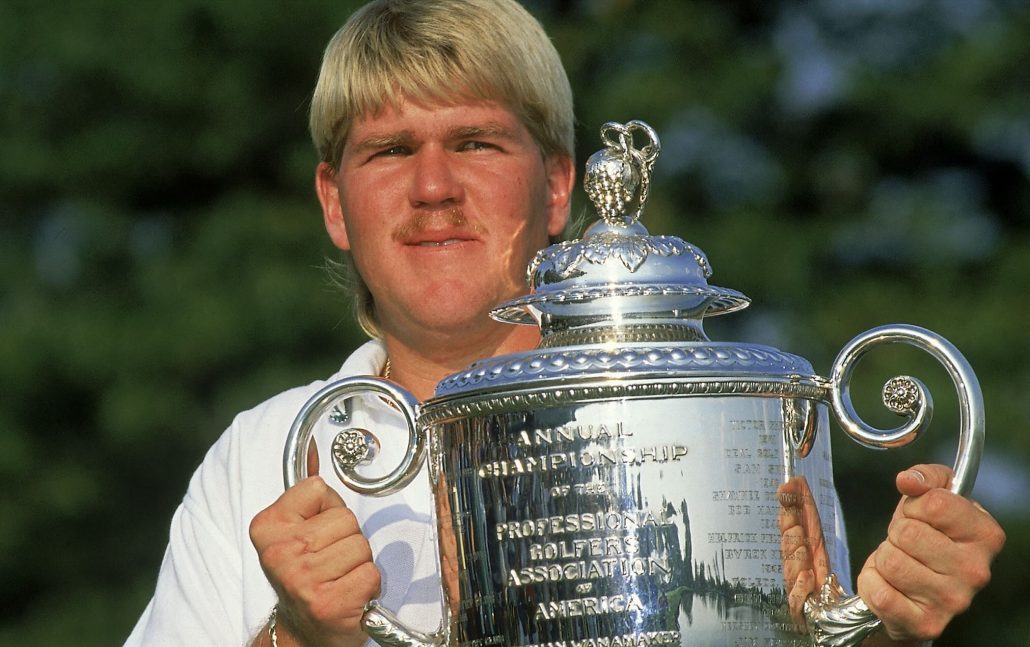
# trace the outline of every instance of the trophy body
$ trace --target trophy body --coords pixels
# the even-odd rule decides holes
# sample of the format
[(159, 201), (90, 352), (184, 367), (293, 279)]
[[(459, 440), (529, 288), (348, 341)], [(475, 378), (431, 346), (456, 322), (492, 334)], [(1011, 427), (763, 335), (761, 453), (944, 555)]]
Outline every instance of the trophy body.
[[(351, 378), (326, 386), (305, 405), (290, 431), (284, 457), (284, 478), (287, 488), (306, 475), (305, 456), (313, 425), (343, 398), (373, 392), (404, 415), (410, 437), (402, 461), (383, 477), (371, 478), (361, 470), (373, 459), (374, 433), (346, 428), (332, 444), (336, 474), (349, 488), (374, 496), (404, 487), (426, 459), (435, 496), (444, 622), (431, 635), (410, 631), (374, 602), (363, 619), (367, 634), (384, 646), (638, 647), (646, 645), (769, 647), (857, 645), (880, 624), (859, 597), (848, 597), (837, 580), (851, 581), (828, 440), (829, 411), (852, 439), (882, 449), (908, 443), (926, 428), (933, 406), (924, 386), (912, 377), (893, 378), (884, 388), (884, 404), (909, 421), (888, 432), (866, 426), (850, 406), (849, 383), (854, 364), (872, 347), (901, 341), (932, 353), (950, 372), (959, 395), (962, 423), (953, 490), (965, 495), (975, 479), (983, 438), (982, 398), (973, 372), (957, 350), (929, 330), (900, 325), (877, 328), (856, 337), (840, 352), (828, 378), (818, 376), (805, 359), (767, 346), (709, 341), (701, 320), (745, 308), (750, 301), (740, 292), (707, 284), (712, 270), (703, 252), (678, 238), (650, 235), (638, 221), (650, 186), (651, 167), (660, 150), (657, 136), (645, 123), (607, 124), (601, 133), (607, 147), (588, 160), (585, 188), (602, 218), (579, 240), (560, 243), (539, 252), (529, 267), (530, 294), (501, 305), (491, 314), (503, 322), (539, 325), (542, 342), (536, 350), (482, 360), (438, 383), (434, 397), (421, 404), (396, 384), (375, 378)], [(642, 133), (647, 143), (638, 149), (632, 139)]]
[[(796, 376), (753, 375), (752, 380), (690, 377), (688, 364), (713, 358), (718, 349), (695, 344), (693, 348), (622, 348), (619, 355), (565, 350), (560, 365), (599, 354), (609, 370), (604, 379), (538, 386), (490, 396), (439, 401), (422, 411), (429, 426), (438, 497), (445, 497), (449, 519), (441, 519), (442, 561), (455, 560), (457, 579), (444, 583), (454, 645), (805, 645), (789, 613), (780, 533), (782, 486), (791, 478), (805, 478), (812, 509), (826, 526), (809, 528), (811, 549), (822, 551), (823, 560), (847, 555), (835, 532), (837, 508), (826, 436), (815, 431), (827, 422), (825, 385)], [(680, 374), (664, 366), (665, 377), (641, 379), (640, 357), (653, 366), (672, 354), (684, 365)], [(748, 357), (737, 347), (733, 361), (788, 358), (771, 350)], [(627, 361), (633, 365), (620, 380), (611, 369)], [(797, 440), (814, 440), (803, 458)]]

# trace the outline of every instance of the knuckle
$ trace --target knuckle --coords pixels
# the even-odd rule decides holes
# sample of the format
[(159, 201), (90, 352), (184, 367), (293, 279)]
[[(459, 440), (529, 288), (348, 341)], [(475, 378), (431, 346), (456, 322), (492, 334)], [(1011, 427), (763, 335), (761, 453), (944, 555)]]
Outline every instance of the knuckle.
[(946, 490), (938, 488), (930, 491), (923, 495), (925, 508), (928, 514), (933, 518), (937, 518), (951, 507), (953, 503), (952, 497), (957, 496)]
[(900, 594), (886, 587), (876, 591), (869, 603), (870, 608), (883, 622), (889, 636), (897, 640), (911, 640), (922, 641), (931, 640), (940, 635), (950, 616), (926, 611), (914, 611)]
[(272, 518), (273, 514), (270, 508), (265, 508), (257, 513), (252, 519), (248, 529), (251, 540), (255, 542), (261, 539), (264, 530), (272, 524)]
[(363, 601), (366, 602), (374, 597), (380, 589), (381, 585), (381, 575), (378, 569), (372, 562), (367, 562), (355, 569), (355, 574), (362, 584), (360, 589), (363, 595)]
[(986, 541), (989, 551), (994, 555), (1000, 553), (1005, 544), (1007, 539), (1006, 534), (999, 524), (993, 521), (992, 527), (988, 534)]
[(897, 546), (912, 546), (917, 544), (922, 540), (925, 535), (925, 529), (924, 524), (907, 518), (899, 518), (892, 521), (889, 531), (889, 535)]
[(979, 561), (975, 561), (965, 566), (965, 580), (974, 591), (979, 591), (988, 585), (991, 580), (991, 570), (987, 564)]
[(943, 631), (950, 617), (935, 613), (928, 612), (921, 615), (918, 621), (914, 624), (911, 632), (914, 638), (919, 641), (928, 641), (937, 638)]
[(856, 590), (864, 600), (871, 601), (871, 593), (875, 591), (877, 587), (877, 574), (875, 570), (875, 566), (870, 566), (868, 560), (866, 564), (860, 571), (856, 579)]
[(346, 507), (335, 507), (322, 512), (331, 523), (339, 525), (342, 528), (347, 528), (349, 532), (354, 533), (359, 532), (359, 524), (356, 516), (353, 511)]
[(890, 574), (898, 572), (904, 566), (904, 557), (902, 552), (888, 542), (884, 542), (876, 552), (876, 559), (875, 564), (878, 572), (880, 573), (889, 581)]
[(308, 477), (299, 483), (298, 486), (303, 488), (307, 496), (323, 496), (332, 488), (318, 475), (314, 475)]
[(290, 556), (286, 545), (280, 542), (276, 542), (268, 545), (259, 551), (259, 562), (267, 568), (279, 568), (288, 561)]
[(870, 596), (868, 602), (869, 605), (876, 615), (882, 618), (896, 616), (898, 604), (897, 595), (890, 587), (884, 586), (880, 586), (875, 589)]
[(291, 569), (298, 577), (302, 578), (306, 581), (318, 581), (321, 570), (317, 564), (312, 560), (309, 554), (302, 554), (294, 558), (290, 565)]
[[(971, 596), (964, 593), (964, 587), (948, 587), (942, 591), (937, 603), (933, 608), (938, 610), (938, 613), (946, 613), (949, 617), (962, 612), (968, 608), (970, 602)], [(937, 614), (926, 614), (932, 616)]]
[(364, 536), (356, 535), (354, 543), (354, 549), (357, 556), (361, 557), (364, 563), (373, 563), (373, 554), (371, 546), (368, 540)]

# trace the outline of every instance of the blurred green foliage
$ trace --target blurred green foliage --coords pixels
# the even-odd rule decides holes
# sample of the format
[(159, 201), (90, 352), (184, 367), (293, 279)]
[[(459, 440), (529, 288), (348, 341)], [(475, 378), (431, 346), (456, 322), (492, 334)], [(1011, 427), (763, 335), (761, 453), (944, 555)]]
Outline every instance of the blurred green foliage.
[[(315, 156), (306, 136), (306, 111), (322, 48), (356, 3), (307, 0), (288, 3), (180, 0), (53, 2), (10, 0), (0, 5), (0, 508), (0, 645), (120, 644), (150, 595), (172, 513), (196, 464), (233, 415), (286, 387), (324, 377), (361, 341), (344, 296), (328, 282), (323, 259), (333, 257), (311, 188)], [(982, 380), (989, 420), (988, 450), (977, 492), (1010, 533), (991, 584), (937, 645), (1026, 645), (1030, 632), (1024, 569), (1029, 552), (1030, 371), (1027, 366), (1030, 270), (1030, 10), (1017, 0), (797, 1), (731, 0), (540, 0), (528, 6), (547, 25), (569, 69), (576, 94), (580, 161), (599, 146), (597, 130), (607, 120), (645, 119), (664, 139), (647, 220), (651, 232), (676, 234), (704, 248), (715, 267), (714, 283), (742, 290), (755, 300), (750, 311), (708, 323), (712, 338), (764, 342), (806, 356), (825, 374), (838, 348), (867, 327), (896, 320), (942, 332), (966, 353)], [(894, 499), (892, 473), (914, 462), (952, 460), (958, 408), (943, 370), (914, 353), (880, 351), (865, 362), (854, 390), (860, 410), (876, 422), (879, 383), (906, 371), (924, 378), (938, 399), (938, 417), (927, 439), (903, 450), (878, 454), (836, 437), (837, 480), (849, 519), (856, 562), (882, 538)]]

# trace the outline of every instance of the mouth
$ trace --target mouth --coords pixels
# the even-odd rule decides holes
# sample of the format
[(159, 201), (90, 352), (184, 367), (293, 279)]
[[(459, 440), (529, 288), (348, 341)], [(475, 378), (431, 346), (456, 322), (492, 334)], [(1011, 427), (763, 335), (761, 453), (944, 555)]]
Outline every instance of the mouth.
[(469, 222), (460, 208), (456, 207), (446, 210), (416, 213), (393, 232), (393, 239), (407, 246), (422, 249), (442, 249), (455, 247), (459, 248), (480, 241), (483, 232), (481, 228)]
[(438, 249), (452, 247), (470, 243), (479, 239), (465, 231), (457, 231), (452, 229), (449, 231), (423, 232), (408, 239), (405, 244), (409, 246), (420, 248)]
[(460, 243), (466, 241), (458, 239), (452, 239), (454, 238), (441, 241), (424, 241), (417, 243), (417, 246), (422, 247), (444, 247)]

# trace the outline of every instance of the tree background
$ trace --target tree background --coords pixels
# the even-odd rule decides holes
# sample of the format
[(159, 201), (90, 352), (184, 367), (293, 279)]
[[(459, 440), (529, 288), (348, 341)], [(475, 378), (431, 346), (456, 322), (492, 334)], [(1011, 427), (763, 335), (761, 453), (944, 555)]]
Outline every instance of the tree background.
[[(316, 157), (306, 134), (306, 112), (323, 46), (357, 3), (303, 0), (288, 3), (182, 0), (8, 1), (0, 5), (0, 487), (0, 645), (120, 645), (151, 593), (170, 518), (194, 468), (234, 414), (287, 387), (329, 375), (361, 340), (346, 297), (326, 279), (325, 258), (334, 258), (311, 186)], [(1000, 518), (1010, 537), (991, 584), (936, 645), (1026, 645), (1030, 632), (1027, 596), (1030, 374), (1026, 364), (1030, 321), (1030, 10), (1018, 0), (539, 0), (527, 4), (551, 32), (570, 72), (578, 104), (578, 164), (599, 147), (598, 128), (607, 120), (644, 119), (663, 137), (646, 224), (652, 232), (678, 235), (704, 249), (716, 268), (713, 283), (742, 290), (755, 301), (749, 310), (708, 324), (713, 339), (764, 342), (809, 358), (823, 375), (844, 342), (871, 326), (898, 321), (923, 325), (948, 337), (969, 357), (984, 387), (990, 432), (975, 496)], [(837, 473), (856, 562), (882, 539), (894, 502), (893, 473), (917, 461), (952, 462), (957, 425), (954, 389), (933, 361), (903, 348), (879, 351), (864, 362), (854, 389), (860, 412), (879, 423), (878, 390), (884, 378), (907, 371), (926, 380), (937, 399), (938, 414), (928, 436), (912, 447), (884, 453), (858, 448), (834, 427)]]

